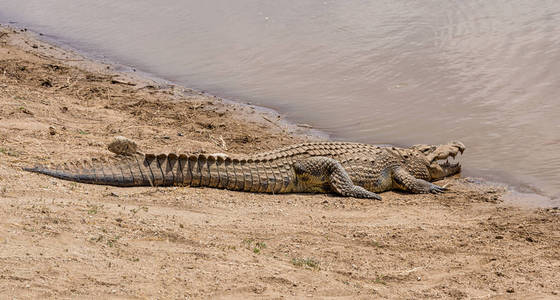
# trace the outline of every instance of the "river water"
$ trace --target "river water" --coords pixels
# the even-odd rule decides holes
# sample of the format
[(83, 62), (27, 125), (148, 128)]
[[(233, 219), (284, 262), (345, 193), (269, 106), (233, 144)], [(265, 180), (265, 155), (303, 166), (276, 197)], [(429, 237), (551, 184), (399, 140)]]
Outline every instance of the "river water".
[(398, 145), (421, 143), (440, 143), (455, 139), (463, 141), (468, 147), (463, 159), (465, 173), (508, 183), (520, 190), (536, 191), (557, 200), (560, 195), (560, 2), (555, 0), (472, 0), (375, 0), (317, 1), (287, 0), (281, 1), (231, 0), (119, 0), (0, 0), (0, 22), (11, 22), (32, 29), (87, 53), (115, 61), (181, 84), (230, 99), (273, 108), (294, 121), (307, 123), (332, 135), (334, 139)]

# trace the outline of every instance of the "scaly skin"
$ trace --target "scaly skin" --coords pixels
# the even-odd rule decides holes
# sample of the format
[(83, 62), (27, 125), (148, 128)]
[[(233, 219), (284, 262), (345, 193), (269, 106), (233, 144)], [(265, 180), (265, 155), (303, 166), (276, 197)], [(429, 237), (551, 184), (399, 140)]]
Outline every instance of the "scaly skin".
[(228, 156), (223, 154), (205, 155), (180, 155), (172, 154), (150, 155), (136, 155), (116, 165), (79, 168), (52, 169), (39, 166), (25, 170), (48, 175), (67, 180), (85, 183), (118, 186), (201, 186), (248, 192), (271, 193), (301, 193), (305, 192), (324, 193), (332, 192), (342, 196), (361, 198), (382, 199), (376, 193), (394, 189), (398, 189), (414, 193), (439, 193), (446, 189), (429, 182), (459, 173), (461, 168), (459, 164), (438, 163), (438, 160), (454, 157), (465, 150), (465, 146), (460, 142), (451, 142), (440, 146), (417, 145), (410, 148), (380, 147), (366, 144), (339, 142), (313, 142), (285, 147), (278, 150), (247, 156)]

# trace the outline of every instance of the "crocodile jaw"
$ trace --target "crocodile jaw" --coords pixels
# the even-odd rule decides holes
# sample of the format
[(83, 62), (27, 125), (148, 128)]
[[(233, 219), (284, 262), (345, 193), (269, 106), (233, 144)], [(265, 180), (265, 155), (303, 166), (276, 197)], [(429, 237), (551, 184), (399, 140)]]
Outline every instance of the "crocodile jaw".
[(426, 164), (430, 174), (431, 180), (436, 180), (459, 173), (461, 170), (461, 166), (459, 162), (455, 163), (450, 163), (449, 160), (450, 156), (453, 159), (464, 152), (466, 148), (462, 142), (457, 141), (453, 141), (446, 144), (438, 145), (415, 145), (414, 148), (422, 153), (426, 160)]
[(431, 180), (436, 180), (441, 179), (445, 177), (460, 173), (461, 171), (461, 167), (460, 163), (451, 163), (448, 161), (446, 161), (442, 163), (438, 161), (433, 163), (428, 166), (428, 169), (430, 173)]

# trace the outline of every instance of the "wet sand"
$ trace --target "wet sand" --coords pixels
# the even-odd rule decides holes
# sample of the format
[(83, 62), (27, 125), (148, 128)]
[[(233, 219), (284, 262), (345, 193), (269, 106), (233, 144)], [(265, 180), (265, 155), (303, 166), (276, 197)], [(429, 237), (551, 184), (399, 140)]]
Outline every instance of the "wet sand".
[(471, 178), (450, 178), (439, 183), (450, 185), (450, 191), (442, 195), (416, 195), (392, 192), (382, 193), (383, 201), (342, 198), (331, 195), (265, 195), (201, 188), (120, 188), (73, 183), (21, 171), (21, 167), (38, 164), (60, 163), (94, 158), (109, 161), (115, 159), (105, 146), (118, 134), (137, 140), (143, 150), (153, 152), (205, 152), (250, 153), (311, 139), (280, 122), (273, 114), (263, 115), (255, 109), (225, 102), (218, 98), (180, 87), (143, 78), (133, 73), (118, 73), (111, 66), (89, 61), (76, 54), (38, 41), (32, 35), (3, 27), (0, 31), (0, 271), (0, 293), (2, 297), (39, 298), (111, 297), (116, 298), (326, 298), (498, 298), (557, 297), (560, 293), (560, 211), (556, 209), (532, 209), (508, 206), (501, 202), (503, 190)]

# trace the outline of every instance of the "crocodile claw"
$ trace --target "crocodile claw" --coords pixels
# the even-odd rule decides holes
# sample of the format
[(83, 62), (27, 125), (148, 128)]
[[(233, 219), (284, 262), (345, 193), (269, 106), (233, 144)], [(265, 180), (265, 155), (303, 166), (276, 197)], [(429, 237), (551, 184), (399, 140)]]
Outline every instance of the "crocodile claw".
[(376, 194), (372, 194), (374, 195), (370, 198), (372, 199), (377, 200), (382, 200), (382, 197)]
[(430, 193), (437, 194), (442, 193), (448, 190), (445, 186), (443, 187), (433, 184), (431, 184), (429, 190)]

